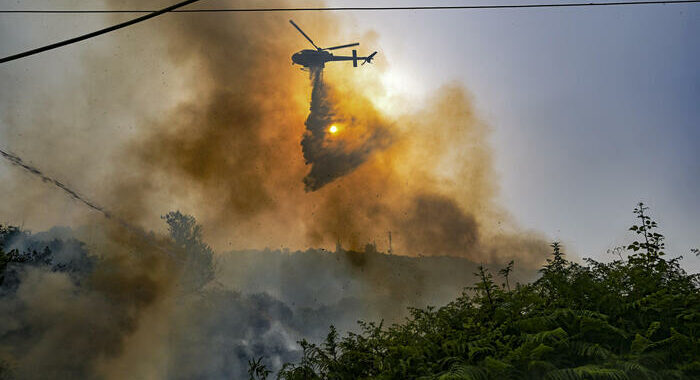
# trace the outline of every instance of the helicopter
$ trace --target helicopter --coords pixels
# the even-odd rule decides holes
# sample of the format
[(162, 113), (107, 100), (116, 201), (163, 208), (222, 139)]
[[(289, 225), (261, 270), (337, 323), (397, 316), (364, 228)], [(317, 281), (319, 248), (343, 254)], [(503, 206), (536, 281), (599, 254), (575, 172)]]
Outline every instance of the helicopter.
[(303, 30), (293, 21), (289, 19), (289, 21), (313, 46), (317, 50), (309, 49), (304, 49), (292, 55), (292, 64), (298, 64), (307, 69), (316, 68), (323, 68), (326, 62), (335, 61), (352, 61), (354, 67), (358, 67), (358, 60), (363, 61), (362, 66), (366, 63), (372, 63), (372, 60), (377, 53), (376, 51), (365, 57), (357, 57), (357, 50), (352, 49), (352, 56), (335, 56), (328, 51), (349, 47), (358, 46), (359, 42), (326, 48), (319, 48)]

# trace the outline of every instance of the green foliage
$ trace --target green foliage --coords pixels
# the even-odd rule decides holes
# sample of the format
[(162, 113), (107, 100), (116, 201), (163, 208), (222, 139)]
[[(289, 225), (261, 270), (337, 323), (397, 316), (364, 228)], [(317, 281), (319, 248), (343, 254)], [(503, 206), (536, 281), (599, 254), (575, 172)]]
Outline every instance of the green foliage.
[(498, 273), (507, 281), (503, 287), (496, 286), (490, 273), (482, 265), (476, 274), (477, 283), (457, 299), (442, 308), (411, 309), (409, 318), (403, 323), (386, 327), (372, 323), (361, 323), (362, 332), (340, 338), (332, 327), (325, 344), (317, 345), (302, 340), (303, 355), (299, 363), (287, 363), (278, 374), (279, 379), (567, 379), (700, 379), (700, 283), (697, 275), (688, 275), (679, 267), (679, 259), (665, 260), (664, 237), (648, 213), (648, 208), (641, 203), (633, 210), (639, 222), (630, 229), (638, 234), (638, 239), (627, 246), (627, 259), (617, 250), (618, 259), (606, 264), (587, 259), (583, 265), (567, 261), (559, 243), (552, 243), (552, 256), (541, 269), (541, 277), (533, 283), (510, 288), (508, 277), (512, 269), (512, 262)]

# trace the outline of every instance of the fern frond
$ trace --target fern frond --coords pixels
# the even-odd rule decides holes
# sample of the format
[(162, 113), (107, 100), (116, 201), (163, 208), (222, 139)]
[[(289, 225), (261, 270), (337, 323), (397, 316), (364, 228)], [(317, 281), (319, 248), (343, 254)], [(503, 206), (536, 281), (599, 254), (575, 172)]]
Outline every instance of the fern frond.
[(561, 369), (550, 371), (545, 377), (546, 380), (589, 380), (629, 380), (630, 378), (623, 370), (608, 368), (592, 365), (579, 366), (581, 367)]
[(563, 340), (569, 337), (567, 333), (563, 328), (559, 327), (552, 330), (544, 331), (535, 334), (531, 334), (527, 336), (526, 340), (529, 342), (538, 343), (555, 343)]
[(450, 370), (445, 373), (440, 375), (437, 379), (440, 380), (488, 380), (489, 378), (487, 373), (482, 369), (476, 366), (461, 364), (455, 364)]
[(569, 348), (573, 354), (579, 357), (588, 358), (594, 359), (600, 361), (606, 361), (613, 357), (613, 353), (607, 349), (596, 343), (592, 343), (586, 342), (578, 341), (569, 343)]
[(655, 372), (649, 369), (641, 364), (637, 362), (627, 361), (615, 363), (614, 367), (624, 371), (627, 375), (636, 380), (661, 380), (661, 377)]

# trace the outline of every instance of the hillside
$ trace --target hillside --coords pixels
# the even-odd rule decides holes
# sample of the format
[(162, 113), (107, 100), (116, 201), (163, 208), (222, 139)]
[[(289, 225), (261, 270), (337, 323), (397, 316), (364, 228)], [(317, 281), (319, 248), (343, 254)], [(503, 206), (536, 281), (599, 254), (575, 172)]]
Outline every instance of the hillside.
[[(406, 307), (422, 307), (443, 305), (458, 296), (466, 286), (470, 286), (474, 281), (473, 275), (479, 264), (464, 258), (452, 257), (409, 257), (378, 252), (369, 244), (363, 252), (341, 250), (333, 252), (312, 249), (293, 252), (279, 250), (273, 251), (234, 251), (222, 254), (217, 263), (217, 280), (227, 287), (253, 293), (266, 293), (288, 304), (304, 308), (317, 308), (324, 305), (340, 305), (350, 303), (355, 305), (344, 318), (349, 324), (343, 325), (343, 329), (356, 326), (357, 319), (381, 319), (397, 321), (407, 315)], [(533, 279), (537, 272), (531, 270), (515, 272), (510, 281), (525, 281)], [(497, 271), (497, 265), (489, 267)], [(336, 322), (326, 321), (326, 325)]]

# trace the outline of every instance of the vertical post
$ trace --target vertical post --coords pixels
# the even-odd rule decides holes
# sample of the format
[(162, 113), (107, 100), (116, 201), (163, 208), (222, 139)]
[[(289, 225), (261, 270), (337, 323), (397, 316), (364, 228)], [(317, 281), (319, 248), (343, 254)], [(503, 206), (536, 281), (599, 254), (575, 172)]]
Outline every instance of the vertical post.
[(389, 254), (393, 254), (392, 243), (392, 235), (391, 231), (388, 231), (389, 246), (388, 253)]

